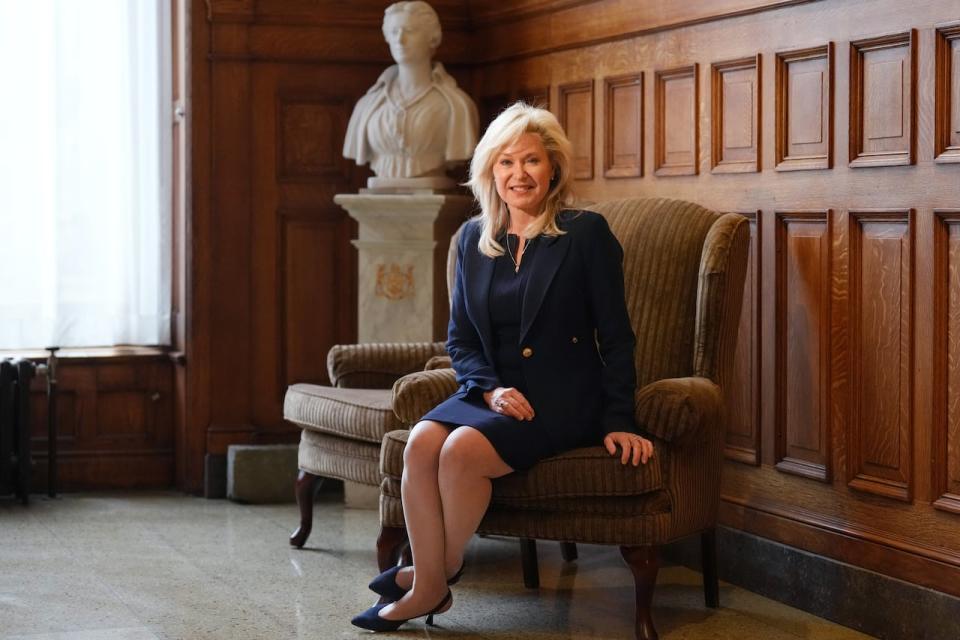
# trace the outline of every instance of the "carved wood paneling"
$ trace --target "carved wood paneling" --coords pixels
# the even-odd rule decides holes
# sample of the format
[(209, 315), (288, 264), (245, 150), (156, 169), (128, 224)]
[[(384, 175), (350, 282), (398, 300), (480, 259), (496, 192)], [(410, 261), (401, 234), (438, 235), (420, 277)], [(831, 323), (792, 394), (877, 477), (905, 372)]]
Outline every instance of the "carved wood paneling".
[(346, 271), (352, 265), (348, 255), (350, 234), (347, 215), (340, 209), (321, 210), (280, 210), (277, 217), (279, 247), (277, 252), (279, 328), (278, 345), (278, 388), (282, 394), (290, 383), (301, 382), (330, 384), (325, 361), (336, 337), (348, 330), (342, 323), (353, 316), (336, 305), (328, 304), (328, 294), (355, 281), (355, 273)]
[(851, 488), (909, 502), (912, 490), (913, 306), (913, 211), (892, 211), (853, 211), (849, 212), (850, 336), (851, 405), (846, 447), (848, 484)]
[(711, 168), (713, 173), (739, 173), (760, 171), (761, 145), (761, 55), (711, 64), (711, 118), (712, 128), (711, 151)]
[(777, 53), (775, 74), (776, 128), (775, 155), (776, 169), (780, 171), (833, 168), (833, 143), (834, 47), (832, 42), (823, 46)]
[(830, 313), (831, 215), (829, 211), (776, 212), (775, 314), (776, 318), (775, 447), (776, 468), (781, 471), (828, 482), (831, 476), (830, 385)]
[(590, 80), (566, 84), (559, 86), (559, 119), (573, 147), (573, 178), (579, 180), (588, 180), (594, 177), (594, 81)]
[(855, 41), (850, 44), (849, 158), (851, 167), (868, 167), (913, 164), (915, 160), (916, 134), (916, 81), (917, 75), (916, 30), (912, 29), (903, 33)]
[(656, 72), (654, 87), (655, 114), (654, 173), (658, 176), (694, 175), (699, 172), (699, 126), (698, 109), (699, 99), (698, 76), (698, 63), (689, 66)]
[(644, 75), (643, 72), (604, 78), (604, 177), (610, 178), (639, 177), (643, 175), (643, 161), (644, 133), (643, 129), (644, 107)]
[(935, 66), (936, 78), (935, 101), (935, 154), (937, 162), (960, 162), (960, 23), (940, 27), (936, 31), (936, 61)]
[(739, 324), (737, 346), (731, 383), (724, 388), (728, 409), (725, 454), (727, 458), (752, 465), (759, 465), (761, 461), (760, 344), (760, 278), (762, 271), (760, 257), (761, 236), (760, 211), (740, 212), (748, 218), (750, 231), (750, 244), (742, 306)]
[(302, 95), (280, 94), (277, 100), (277, 178), (279, 182), (314, 181), (318, 179), (350, 180), (350, 164), (342, 156), (343, 143), (351, 108), (343, 98), (315, 95)]
[[(145, 357), (96, 360), (69, 357), (61, 359), (58, 370), (57, 415), (58, 477), (61, 492), (113, 488), (166, 488), (173, 484), (173, 367), (167, 356), (158, 354)], [(32, 443), (36, 465), (33, 475), (34, 488), (39, 489), (46, 486), (48, 407), (44, 379), (36, 378), (31, 389)]]
[(934, 507), (960, 515), (960, 210), (939, 210), (935, 212), (934, 265), (934, 424), (932, 448), (934, 455), (932, 472), (935, 498)]

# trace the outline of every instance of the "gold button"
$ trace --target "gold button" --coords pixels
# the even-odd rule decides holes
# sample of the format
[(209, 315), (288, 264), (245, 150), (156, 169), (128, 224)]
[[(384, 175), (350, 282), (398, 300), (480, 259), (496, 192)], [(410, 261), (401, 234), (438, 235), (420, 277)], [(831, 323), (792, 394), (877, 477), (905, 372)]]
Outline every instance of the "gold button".
[(578, 337), (574, 336), (572, 338), (572, 343), (576, 344), (577, 342), (578, 344)]
[(529, 347), (524, 347), (521, 353), (523, 357), (526, 358), (530, 358), (533, 354), (533, 349)]

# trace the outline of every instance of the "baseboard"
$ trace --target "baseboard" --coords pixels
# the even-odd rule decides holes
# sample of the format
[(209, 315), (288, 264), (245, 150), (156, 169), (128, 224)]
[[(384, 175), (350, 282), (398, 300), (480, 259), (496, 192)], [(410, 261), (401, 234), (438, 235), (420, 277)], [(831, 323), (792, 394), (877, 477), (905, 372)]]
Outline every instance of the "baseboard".
[[(949, 595), (737, 530), (719, 527), (717, 533), (719, 575), (721, 579), (767, 597), (870, 635), (889, 640), (922, 639), (936, 640), (960, 638), (960, 599)], [(700, 570), (699, 536), (671, 545), (664, 550), (664, 555), (674, 561)]]

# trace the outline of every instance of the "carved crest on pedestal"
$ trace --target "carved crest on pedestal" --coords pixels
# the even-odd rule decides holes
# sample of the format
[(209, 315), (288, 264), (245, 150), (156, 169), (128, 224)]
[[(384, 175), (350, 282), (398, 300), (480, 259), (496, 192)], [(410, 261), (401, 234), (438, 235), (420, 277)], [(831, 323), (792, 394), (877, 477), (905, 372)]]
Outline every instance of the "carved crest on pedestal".
[(412, 296), (414, 292), (414, 284), (413, 265), (399, 265), (392, 263), (388, 265), (380, 264), (377, 268), (377, 273), (375, 295), (392, 300), (400, 300)]

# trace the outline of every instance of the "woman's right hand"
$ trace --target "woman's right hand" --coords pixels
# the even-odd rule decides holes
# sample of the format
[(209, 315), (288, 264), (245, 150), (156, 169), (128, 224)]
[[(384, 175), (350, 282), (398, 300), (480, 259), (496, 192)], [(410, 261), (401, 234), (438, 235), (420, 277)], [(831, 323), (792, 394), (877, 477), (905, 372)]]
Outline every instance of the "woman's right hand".
[(509, 388), (499, 387), (483, 393), (483, 397), (489, 408), (495, 412), (512, 417), (518, 420), (531, 420), (535, 417), (532, 407), (522, 393), (515, 388)]

